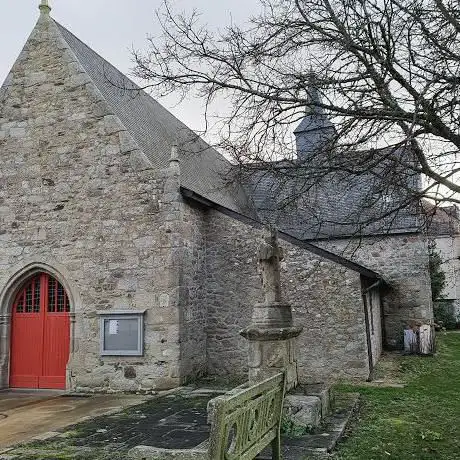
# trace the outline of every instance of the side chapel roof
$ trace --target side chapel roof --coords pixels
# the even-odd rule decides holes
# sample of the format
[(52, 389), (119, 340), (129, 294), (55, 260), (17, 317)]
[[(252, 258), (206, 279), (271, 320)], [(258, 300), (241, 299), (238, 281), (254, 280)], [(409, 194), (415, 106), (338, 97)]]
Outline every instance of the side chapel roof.
[[(404, 185), (409, 184), (409, 189), (416, 190), (419, 177), (402, 171), (396, 171), (394, 167), (381, 173), (381, 178), (391, 173), (395, 186), (380, 190), (378, 185), (386, 186), (383, 180), (381, 185), (373, 174), (335, 171), (322, 176), (321, 167), (316, 169), (309, 164), (290, 162), (285, 161), (268, 165), (254, 165), (241, 172), (241, 181), (253, 201), (260, 219), (273, 225), (302, 240), (316, 240), (420, 232), (420, 213), (417, 204), (405, 190)], [(378, 167), (383, 167), (383, 161)]]

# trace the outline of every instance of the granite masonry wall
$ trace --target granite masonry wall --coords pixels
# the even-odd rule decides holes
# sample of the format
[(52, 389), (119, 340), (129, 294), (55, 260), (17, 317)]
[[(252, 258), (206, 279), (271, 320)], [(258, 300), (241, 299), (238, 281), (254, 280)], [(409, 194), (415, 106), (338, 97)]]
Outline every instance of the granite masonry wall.
[[(8, 386), (10, 315), (11, 301), (21, 282), (34, 271), (45, 270), (58, 277), (67, 289), (72, 302), (71, 354), (68, 366), (68, 387), (95, 390), (136, 390), (174, 387), (182, 382), (179, 320), (180, 286), (195, 280), (192, 268), (182, 275), (180, 255), (184, 253), (183, 227), (184, 205), (178, 202), (178, 172), (169, 170), (155, 171), (118, 119), (113, 114), (60, 36), (53, 22), (43, 14), (1, 91), (0, 134), (0, 307), (0, 387)], [(98, 310), (145, 310), (145, 351), (142, 357), (101, 357)], [(196, 306), (201, 300), (199, 292), (188, 292)], [(194, 259), (196, 248), (190, 246), (185, 250)], [(203, 332), (200, 347), (204, 355)], [(199, 361), (199, 367), (203, 366), (203, 356)], [(200, 314), (192, 315), (198, 321)]]
[(239, 222), (216, 211), (209, 211), (207, 216), (206, 251), (206, 298), (208, 315), (207, 324), (207, 348), (208, 374), (247, 376), (247, 359), (248, 343), (238, 332), (250, 323), (253, 303), (263, 301), (261, 282), (257, 269), (257, 237), (261, 234), (250, 227)]
[[(361, 296), (361, 281), (358, 273), (280, 240), (286, 254), (282, 266), (282, 278), (283, 298), (293, 305), (295, 324), (304, 326), (304, 330), (297, 340), (297, 356), (300, 381), (312, 383), (344, 377), (363, 379), (368, 378), (369, 370), (366, 331), (364, 319), (364, 307)], [(247, 368), (247, 343), (239, 334), (240, 330), (249, 324), (252, 306), (263, 299), (257, 264), (257, 250), (262, 232), (212, 210), (208, 216), (207, 248), (206, 257), (207, 264), (208, 342), (208, 372), (212, 374), (229, 375), (234, 374), (245, 375)]]
[(369, 238), (364, 238), (354, 241), (337, 240), (315, 244), (363, 264), (379, 273), (392, 286), (392, 290), (385, 295), (383, 299), (385, 338), (388, 346), (398, 348), (402, 347), (404, 326), (414, 322), (428, 322), (432, 320), (433, 313), (428, 265), (428, 249), (426, 237), (420, 233)]
[(181, 314), (180, 319), (181, 373), (184, 382), (202, 375), (206, 373), (207, 365), (206, 345), (207, 341), (206, 329), (207, 323), (206, 280), (206, 259), (205, 222), (204, 218), (206, 211), (191, 204), (183, 206), (182, 219), (182, 273), (180, 279), (180, 310)]
[(313, 383), (342, 378), (367, 379), (369, 375), (369, 366), (364, 306), (361, 294), (361, 283), (360, 274), (333, 262), (320, 258), (291, 246), (286, 246), (288, 250), (282, 273), (285, 289), (286, 297), (293, 306), (295, 322), (304, 326), (304, 330), (297, 340), (297, 354), (300, 382)]

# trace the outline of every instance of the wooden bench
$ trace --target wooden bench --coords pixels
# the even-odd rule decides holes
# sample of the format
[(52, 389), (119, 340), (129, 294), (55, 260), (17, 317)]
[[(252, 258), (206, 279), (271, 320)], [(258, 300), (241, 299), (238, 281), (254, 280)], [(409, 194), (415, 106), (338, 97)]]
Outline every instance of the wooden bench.
[(285, 388), (285, 375), (281, 373), (273, 377), (251, 386), (245, 384), (209, 401), (208, 406), (208, 421), (211, 425), (210, 437), (207, 441), (192, 449), (165, 449), (146, 446), (137, 446), (129, 451), (129, 457), (133, 459), (144, 460), (252, 460), (271, 443), (273, 460), (281, 460), (280, 428)]

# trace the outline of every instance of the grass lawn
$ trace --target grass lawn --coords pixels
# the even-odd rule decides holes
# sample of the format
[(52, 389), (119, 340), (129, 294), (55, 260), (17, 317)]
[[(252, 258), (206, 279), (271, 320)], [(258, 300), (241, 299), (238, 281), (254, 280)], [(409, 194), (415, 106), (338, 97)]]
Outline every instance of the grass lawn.
[(384, 459), (460, 459), (460, 333), (452, 332), (445, 334), (439, 333), (436, 357), (394, 356), (383, 359), (376, 372), (406, 384), (405, 388), (382, 388), (378, 387), (342, 385), (336, 391), (359, 391), (362, 396), (362, 403), (357, 417), (348, 434), (338, 448), (333, 458), (342, 460), (355, 459), (371, 460)]

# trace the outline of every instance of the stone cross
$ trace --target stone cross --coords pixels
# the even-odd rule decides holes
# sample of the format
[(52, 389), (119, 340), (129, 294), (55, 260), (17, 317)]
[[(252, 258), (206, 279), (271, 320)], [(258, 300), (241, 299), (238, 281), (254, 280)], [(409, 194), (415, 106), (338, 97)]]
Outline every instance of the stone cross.
[(283, 258), (283, 252), (278, 243), (277, 232), (275, 228), (269, 227), (265, 232), (264, 238), (259, 248), (259, 252), (258, 257), (261, 270), (265, 299), (265, 304), (269, 305), (274, 303), (281, 302), (280, 266), (280, 262)]

